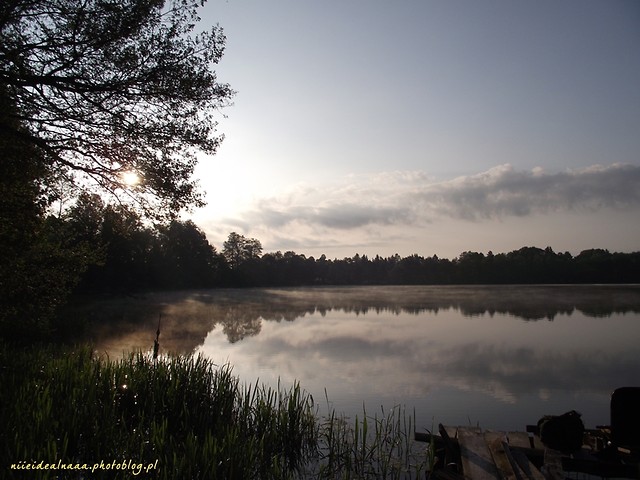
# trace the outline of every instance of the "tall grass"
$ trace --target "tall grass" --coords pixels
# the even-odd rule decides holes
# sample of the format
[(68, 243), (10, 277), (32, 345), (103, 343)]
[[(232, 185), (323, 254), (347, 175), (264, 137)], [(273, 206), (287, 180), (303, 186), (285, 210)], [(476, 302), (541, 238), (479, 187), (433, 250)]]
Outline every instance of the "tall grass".
[[(153, 358), (151, 354), (135, 353), (117, 361), (97, 357), (88, 346), (65, 350), (58, 347), (42, 346), (20, 349), (0, 342), (0, 479), (129, 479), (139, 477), (158, 479), (271, 479), (308, 478), (312, 479), (423, 478), (426, 465), (425, 449), (413, 444), (413, 419), (400, 407), (371, 416), (365, 411), (353, 421), (332, 411), (321, 417), (312, 397), (296, 383), (289, 388), (271, 388), (257, 383), (242, 387), (229, 365), (217, 366), (204, 357), (184, 356)], [(58, 462), (88, 467), (80, 471), (11, 469), (11, 465), (35, 468), (40, 462), (54, 464)]]
[(318, 428), (318, 455), (309, 466), (312, 478), (327, 479), (424, 479), (427, 471), (428, 463), (428, 448), (414, 441), (414, 416), (409, 415), (401, 405), (386, 411), (383, 407), (373, 415), (368, 414), (363, 404), (362, 415), (356, 415), (354, 420), (336, 413), (332, 408), (328, 408), (328, 414), (321, 419)]
[(2, 391), (0, 395), (0, 478), (95, 478), (133, 478), (132, 470), (122, 471), (98, 469), (92, 472), (60, 472), (11, 469), (11, 465), (61, 462), (92, 466), (100, 462), (108, 464), (130, 460), (145, 467), (155, 465), (148, 478), (167, 479), (216, 479), (287, 478), (295, 476), (316, 449), (316, 426), (312, 400), (297, 384), (288, 390), (275, 390), (256, 385), (252, 388), (241, 387), (229, 366), (217, 367), (203, 357), (174, 357), (153, 361), (150, 355), (138, 353), (120, 361), (98, 360), (87, 347), (61, 354), (53, 348), (34, 348), (21, 351), (2, 345), (0, 349)]

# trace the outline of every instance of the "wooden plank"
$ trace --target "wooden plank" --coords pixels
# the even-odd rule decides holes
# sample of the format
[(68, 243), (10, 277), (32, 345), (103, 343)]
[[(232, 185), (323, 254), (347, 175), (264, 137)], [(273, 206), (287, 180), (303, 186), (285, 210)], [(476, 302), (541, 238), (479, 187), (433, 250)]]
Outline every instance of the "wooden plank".
[(543, 444), (538, 435), (533, 435), (533, 437), (531, 437), (533, 441), (533, 446), (535, 449), (539, 449), (544, 450), (545, 448), (544, 444)]
[(522, 477), (513, 467), (505, 450), (503, 443), (506, 439), (505, 433), (501, 432), (484, 432), (484, 438), (493, 459), (493, 461), (498, 471), (498, 473), (503, 480), (520, 480)]
[(468, 432), (473, 432), (478, 434), (482, 433), (482, 429), (478, 426), (472, 426), (468, 425), (470, 426), (458, 426), (457, 428), (458, 430), (463, 429)]
[(459, 427), (457, 432), (464, 477), (471, 480), (494, 480), (498, 478), (498, 472), (486, 443), (483, 435), (476, 430), (464, 427)]
[(525, 448), (531, 448), (531, 444), (529, 435), (525, 432), (508, 432), (507, 434), (508, 442), (510, 446), (515, 446)]
[[(544, 480), (544, 476), (534, 464), (530, 460), (525, 453), (517, 448), (513, 449), (510, 448), (511, 459), (516, 463), (518, 468), (525, 478), (532, 480)], [(532, 449), (532, 440), (528, 433), (524, 432), (508, 432), (507, 436), (508, 438), (509, 447), (517, 447), (527, 449)]]
[(526, 431), (530, 434), (530, 438), (533, 445), (533, 448), (538, 449), (543, 449), (545, 448), (539, 437), (539, 429), (537, 425), (527, 425), (526, 427)]
[(443, 427), (450, 439), (456, 439), (458, 427), (456, 426), (445, 426), (447, 425), (443, 426)]
[(544, 475), (540, 471), (527, 457), (522, 451), (512, 450), (511, 453), (512, 457), (515, 461), (520, 469), (526, 477), (531, 480), (545, 480)]

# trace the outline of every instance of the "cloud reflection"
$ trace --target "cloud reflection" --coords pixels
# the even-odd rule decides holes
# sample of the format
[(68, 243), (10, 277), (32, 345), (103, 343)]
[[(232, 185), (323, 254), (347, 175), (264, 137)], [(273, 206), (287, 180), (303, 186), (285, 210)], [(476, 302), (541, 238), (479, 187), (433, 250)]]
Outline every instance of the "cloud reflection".
[[(124, 323), (102, 317), (93, 338), (103, 351), (151, 347), (158, 317), (162, 318), (161, 348), (165, 351), (206, 354), (216, 362), (230, 361), (237, 373), (250, 381), (270, 377), (301, 381), (304, 387), (321, 396), (324, 388), (339, 395), (359, 395), (372, 400), (426, 398), (436, 389), (451, 388), (459, 391), (490, 396), (509, 406), (531, 396), (545, 402), (555, 392), (576, 392), (604, 396), (616, 387), (636, 382), (640, 375), (640, 361), (637, 356), (640, 303), (640, 286), (458, 286), (454, 287), (374, 287), (219, 290), (143, 296), (139, 305), (129, 300), (128, 309), (102, 306), (101, 313), (114, 312), (128, 321)], [(138, 324), (133, 321), (134, 313), (143, 314)]]

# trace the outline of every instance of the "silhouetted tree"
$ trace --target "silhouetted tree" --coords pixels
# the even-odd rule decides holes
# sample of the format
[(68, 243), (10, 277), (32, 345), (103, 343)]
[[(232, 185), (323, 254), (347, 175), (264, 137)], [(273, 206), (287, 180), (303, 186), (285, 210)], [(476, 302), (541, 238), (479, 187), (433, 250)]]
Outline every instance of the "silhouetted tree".
[(235, 269), (244, 263), (251, 260), (259, 258), (262, 253), (262, 246), (259, 240), (252, 238), (248, 238), (235, 232), (229, 234), (228, 238), (223, 244), (223, 250), (222, 252), (228, 263), (231, 269)]
[(615, 273), (613, 270), (612, 256), (608, 250), (600, 249), (589, 249), (581, 252), (575, 259), (575, 273), (577, 280), (582, 283), (609, 282), (615, 282)]
[(82, 193), (75, 204), (66, 211), (62, 218), (76, 245), (90, 244), (92, 253), (91, 261), (79, 287), (80, 292), (113, 291), (130, 291), (139, 290), (148, 285), (150, 275), (148, 271), (149, 256), (155, 241), (154, 233), (143, 225), (139, 214), (125, 205), (115, 205), (105, 204), (99, 195)]
[[(96, 188), (125, 200), (132, 198), (147, 208), (154, 199), (160, 210), (147, 209), (148, 213), (173, 212), (187, 206), (201, 204), (201, 197), (191, 176), (196, 162), (196, 150), (214, 154), (221, 139), (216, 134), (216, 110), (228, 104), (233, 93), (228, 85), (219, 83), (211, 67), (222, 58), (226, 38), (219, 26), (197, 35), (192, 35), (197, 19), (197, 9), (205, 0), (176, 0), (165, 4), (164, 0), (21, 0), (0, 2), (0, 82), (4, 87), (1, 93), (13, 108), (0, 118), (0, 134), (9, 142), (22, 142), (45, 153), (45, 161), (50, 172), (64, 171), (82, 178), (81, 188)], [(139, 185), (127, 186), (121, 174), (131, 171), (139, 175)]]
[[(8, 137), (0, 132), (0, 228), (0, 333), (18, 335), (22, 337), (29, 335), (45, 335), (49, 333), (50, 321), (57, 307), (65, 300), (67, 293), (75, 284), (84, 270), (91, 253), (87, 248), (79, 247), (74, 249), (63, 223), (46, 218), (46, 209), (50, 202), (47, 196), (47, 188), (51, 181), (47, 164), (47, 154), (39, 147), (21, 139)], [(25, 130), (21, 122), (12, 117), (16, 111), (6, 94), (6, 85), (0, 85), (0, 118), (18, 132)]]
[(457, 281), (460, 283), (469, 283), (473, 284), (482, 282), (484, 274), (484, 266), (485, 258), (484, 254), (476, 252), (470, 252), (469, 251), (461, 253), (456, 262), (457, 276)]
[(158, 267), (160, 276), (164, 279), (162, 286), (176, 288), (194, 288), (213, 287), (219, 280), (224, 260), (217, 253), (215, 248), (208, 241), (204, 233), (191, 221), (180, 221), (174, 220), (166, 227), (159, 227), (160, 235), (161, 263)]
[[(222, 138), (216, 133), (216, 111), (228, 104), (233, 94), (228, 85), (218, 82), (213, 68), (222, 56), (226, 39), (218, 26), (199, 34), (193, 35), (201, 0), (13, 0), (0, 2), (0, 149), (3, 205), (0, 232), (0, 292), (4, 306), (0, 315), (5, 325), (20, 317), (23, 325), (44, 323), (103, 247), (109, 249), (102, 272), (125, 272), (120, 285), (138, 282), (144, 269), (140, 263), (153, 237), (148, 230), (131, 225), (131, 231), (108, 229), (108, 220), (94, 249), (85, 249), (89, 231), (81, 232), (63, 213), (70, 193), (93, 192), (117, 197), (119, 203), (134, 203), (152, 217), (172, 216), (182, 208), (203, 203), (192, 176), (198, 151), (214, 154)], [(139, 179), (135, 185), (128, 184), (122, 174), (133, 171)], [(59, 201), (56, 218), (46, 215), (55, 200)]]
[(104, 283), (110, 286), (110, 289), (125, 292), (133, 290), (138, 290), (144, 285), (144, 269), (146, 250), (144, 230), (140, 216), (133, 210), (124, 205), (107, 205), (104, 211), (104, 216), (101, 228), (101, 243), (105, 245), (107, 260), (101, 268), (100, 274)]
[(105, 214), (105, 203), (100, 195), (83, 192), (78, 197), (74, 205), (67, 210), (62, 217), (68, 224), (70, 230), (76, 241), (84, 241), (92, 243), (97, 250), (101, 245), (101, 232)]

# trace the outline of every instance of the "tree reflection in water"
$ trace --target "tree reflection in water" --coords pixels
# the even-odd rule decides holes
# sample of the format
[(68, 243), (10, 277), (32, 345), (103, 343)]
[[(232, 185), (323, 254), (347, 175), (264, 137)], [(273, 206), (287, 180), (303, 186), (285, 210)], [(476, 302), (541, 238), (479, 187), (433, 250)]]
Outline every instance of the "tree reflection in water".
[(122, 303), (104, 302), (94, 309), (94, 326), (91, 336), (100, 349), (115, 355), (134, 349), (151, 349), (159, 313), (163, 320), (163, 350), (179, 353), (201, 352), (219, 362), (231, 362), (235, 372), (251, 383), (257, 376), (264, 380), (295, 379), (321, 399), (325, 387), (336, 402), (354, 403), (356, 413), (364, 400), (375, 405), (385, 402), (414, 402), (422, 413), (456, 415), (459, 423), (483, 410), (494, 428), (518, 411), (519, 425), (509, 424), (510, 428), (520, 427), (546, 413), (561, 413), (562, 408), (582, 410), (586, 421), (608, 423), (608, 396), (613, 388), (638, 381), (640, 370), (636, 341), (640, 332), (640, 286), (439, 286), (435, 287), (378, 287), (218, 290), (145, 295)]

